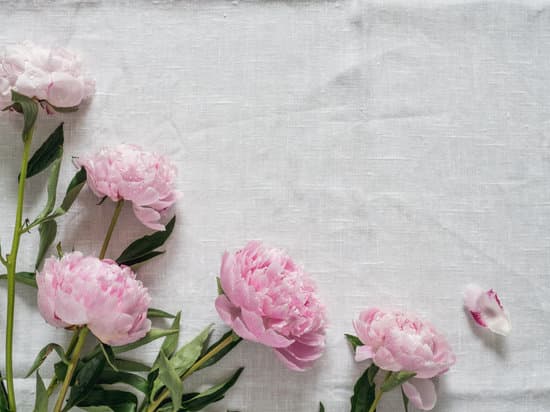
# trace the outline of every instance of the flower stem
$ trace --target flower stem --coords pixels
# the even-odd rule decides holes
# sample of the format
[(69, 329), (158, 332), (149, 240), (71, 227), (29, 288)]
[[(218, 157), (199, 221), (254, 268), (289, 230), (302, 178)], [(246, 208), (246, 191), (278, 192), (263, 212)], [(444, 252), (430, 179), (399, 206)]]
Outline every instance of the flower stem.
[[(179, 378), (183, 381), (193, 373), (199, 369), (208, 361), (217, 354), (237, 339), (243, 340), (232, 333), (199, 359)], [(156, 401), (155, 401), (147, 408), (147, 412), (154, 412), (160, 405), (170, 394), (168, 389), (164, 389), (164, 390)]]
[(123, 206), (124, 200), (122, 199), (117, 202), (112, 219), (111, 220), (110, 224), (99, 254), (99, 259), (103, 259), (106, 253), (116, 224)]
[(11, 250), (7, 258), (7, 292), (8, 296), (7, 309), (6, 334), (5, 351), (6, 375), (9, 411), (16, 412), (13, 367), (13, 337), (14, 321), (15, 299), (15, 282), (16, 264), (22, 230), (22, 219), (27, 171), (33, 132), (30, 131), (24, 144), (20, 173), (16, 213)]
[[(79, 330), (75, 330), (65, 354), (67, 358), (71, 357), (73, 351), (78, 340), (79, 334)], [(50, 383), (47, 389), (47, 393), (48, 397), (51, 396), (54, 390), (60, 381), (58, 381), (57, 377), (54, 376), (50, 382)]]
[[(375, 412), (379, 402), (380, 402), (383, 392), (382, 390), (379, 390), (376, 394), (375, 398), (369, 410), (369, 412)], [(389, 371), (388, 372), (385, 377), (384, 382), (385, 383), (391, 377), (392, 373), (393, 372)]]
[(62, 387), (54, 408), (54, 412), (60, 412), (62, 408), (64, 400), (71, 382), (72, 378), (77, 366), (81, 351), (86, 339), (88, 332), (88, 328), (85, 326), (78, 330), (78, 337), (72, 355), (71, 360), (68, 367)]
[(381, 398), (383, 393), (382, 391), (378, 391), (378, 392), (375, 397), (374, 401), (371, 406), (369, 410), (369, 412), (373, 412), (377, 410), (376, 409)]

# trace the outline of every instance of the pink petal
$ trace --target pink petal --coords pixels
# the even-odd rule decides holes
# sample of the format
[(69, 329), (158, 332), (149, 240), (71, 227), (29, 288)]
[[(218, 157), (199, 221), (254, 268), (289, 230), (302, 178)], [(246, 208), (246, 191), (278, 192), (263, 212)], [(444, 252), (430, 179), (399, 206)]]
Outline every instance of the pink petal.
[(253, 342), (258, 342), (258, 340), (256, 336), (249, 331), (244, 323), (240, 317), (236, 317), (233, 321), (232, 323), (232, 327), (235, 333), (242, 338)]
[(502, 307), (499, 302), (497, 294), (491, 294), (487, 293), (481, 296), (479, 301), (481, 318), (483, 319), (489, 329), (493, 332), (500, 335), (507, 336), (511, 330), (511, 324), (508, 313)]
[(509, 334), (511, 330), (511, 324), (508, 313), (503, 307), (497, 295), (493, 290), (485, 291), (477, 285), (470, 284), (466, 288), (464, 294), (464, 304), (470, 313), (475, 322), (480, 326), (489, 328), (493, 332), (505, 336)]
[(79, 105), (84, 97), (82, 83), (80, 80), (67, 73), (61, 72), (53, 72), (51, 75), (51, 83), (48, 88), (47, 93), (47, 100), (53, 105), (57, 107), (74, 107)]
[(393, 355), (388, 349), (384, 347), (380, 347), (376, 352), (372, 358), (374, 363), (382, 369), (389, 371), (399, 371), (403, 369), (402, 365), (395, 359)]
[(359, 362), (373, 358), (374, 354), (369, 346), (363, 345), (362, 346), (358, 346), (356, 349), (355, 357), (355, 361)]
[(286, 349), (282, 348), (274, 350), (275, 355), (290, 369), (294, 371), (300, 372), (304, 371), (312, 366), (313, 362), (311, 361), (303, 361), (297, 358), (290, 352)]
[(421, 379), (413, 377), (403, 384), (402, 388), (406, 396), (415, 407), (422, 410), (430, 410), (434, 408), (437, 398), (435, 387), (431, 379)]
[(239, 314), (239, 309), (232, 305), (225, 295), (221, 295), (216, 298), (215, 303), (215, 307), (220, 317), (227, 325), (232, 326), (235, 317)]
[(158, 231), (162, 231), (165, 230), (165, 226), (159, 223), (160, 217), (161, 217), (159, 212), (151, 208), (147, 207), (142, 207), (134, 205), (133, 209), (136, 216), (143, 224), (151, 229)]

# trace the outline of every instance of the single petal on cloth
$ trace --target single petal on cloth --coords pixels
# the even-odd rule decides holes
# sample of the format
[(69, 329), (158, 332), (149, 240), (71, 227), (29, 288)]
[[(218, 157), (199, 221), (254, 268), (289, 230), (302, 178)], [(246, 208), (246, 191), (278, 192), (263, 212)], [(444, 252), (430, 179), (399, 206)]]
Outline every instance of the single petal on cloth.
[(474, 320), (480, 326), (485, 327), (497, 334), (506, 336), (510, 333), (512, 328), (510, 318), (508, 313), (504, 308), (496, 292), (492, 289), (486, 291), (476, 284), (471, 284), (466, 287), (464, 294), (464, 304)]
[(421, 379), (413, 377), (404, 383), (402, 387), (405, 394), (412, 404), (417, 408), (421, 410), (432, 410), (436, 404), (437, 396), (434, 384), (431, 379)]

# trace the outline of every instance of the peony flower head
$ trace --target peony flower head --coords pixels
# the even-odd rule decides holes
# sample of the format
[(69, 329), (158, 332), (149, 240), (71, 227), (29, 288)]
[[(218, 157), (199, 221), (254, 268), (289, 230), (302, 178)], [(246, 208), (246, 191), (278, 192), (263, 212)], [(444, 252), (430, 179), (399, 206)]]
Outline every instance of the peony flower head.
[(38, 303), (39, 311), (47, 322), (56, 327), (65, 327), (86, 325), (99, 340), (110, 345), (124, 345), (135, 341), (145, 336), (152, 324), (146, 315), (151, 299), (146, 288), (137, 280), (131, 268), (119, 265), (108, 259), (101, 260), (91, 256), (84, 256), (79, 252), (73, 252), (58, 259), (54, 257), (46, 259), (43, 269), (36, 276), (38, 288)]
[(433, 409), (436, 399), (435, 388), (430, 379), (446, 372), (455, 362), (456, 358), (444, 336), (439, 333), (431, 324), (411, 315), (398, 311), (386, 312), (376, 308), (371, 308), (362, 312), (358, 319), (354, 321), (355, 330), (363, 346), (358, 346), (356, 352), (356, 361), (371, 359), (380, 368), (387, 371), (407, 371), (416, 373), (415, 377), (403, 384), (403, 390), (412, 403), (419, 408), (425, 410)]
[(10, 104), (12, 90), (24, 95), (46, 101), (53, 106), (60, 108), (72, 108), (80, 105), (83, 100), (89, 97), (94, 93), (95, 85), (94, 81), (83, 74), (80, 61), (77, 56), (62, 48), (55, 48), (49, 49), (37, 46), (30, 42), (26, 42), (22, 44), (6, 48), (0, 59), (0, 110)]
[(477, 285), (471, 284), (466, 287), (464, 294), (464, 304), (474, 320), (477, 324), (490, 330), (495, 333), (505, 336), (509, 334), (511, 330), (511, 323), (508, 312), (504, 308), (496, 292), (492, 289), (486, 291)]
[(84, 167), (87, 173), (87, 182), (92, 191), (99, 197), (108, 197), (114, 201), (124, 200), (131, 201), (135, 215), (145, 226), (155, 230), (164, 230), (165, 226), (160, 223), (162, 216), (176, 201), (181, 194), (173, 188), (176, 175), (176, 167), (170, 160), (161, 155), (146, 151), (135, 145), (122, 144), (111, 148), (105, 148), (94, 154), (81, 157), (76, 161), (77, 165)]
[(233, 329), (235, 333), (244, 339), (260, 343), (272, 348), (283, 363), (291, 369), (301, 371), (310, 367), (323, 354), (325, 343), (325, 309), (317, 296), (315, 284), (292, 259), (279, 249), (267, 248), (259, 242), (250, 242), (242, 249), (233, 254), (227, 252), (223, 255), (220, 276), (221, 285), (224, 293), (216, 298), (216, 308), (223, 321)]

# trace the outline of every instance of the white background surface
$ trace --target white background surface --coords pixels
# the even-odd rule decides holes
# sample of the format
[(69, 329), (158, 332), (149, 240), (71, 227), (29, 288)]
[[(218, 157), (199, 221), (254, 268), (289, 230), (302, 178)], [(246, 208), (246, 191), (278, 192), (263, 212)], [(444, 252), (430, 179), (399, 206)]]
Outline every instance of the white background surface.
[[(165, 254), (138, 271), (154, 296), (154, 306), (183, 311), (184, 338), (188, 338), (211, 321), (223, 329), (212, 304), (221, 253), (256, 238), (285, 249), (313, 275), (329, 308), (328, 352), (313, 370), (299, 375), (286, 370), (265, 347), (243, 343), (215, 370), (202, 371), (201, 378), (211, 382), (244, 364), (246, 372), (227, 398), (210, 411), (232, 409), (252, 412), (315, 411), (320, 399), (330, 412), (348, 411), (351, 389), (363, 366), (355, 364), (342, 334), (352, 331), (351, 320), (367, 305), (404, 308), (419, 313), (445, 331), (458, 357), (457, 365), (439, 382), (438, 412), (541, 412), (550, 410), (549, 302), (550, 236), (550, 9), (542, 2), (362, 2), (286, 1), (246, 2), (214, 1), (192, 2), (0, 2), (0, 44), (28, 40), (76, 49), (97, 81), (97, 94), (90, 105), (76, 115), (56, 116), (40, 123), (36, 145), (63, 119), (66, 123), (66, 144), (60, 193), (73, 174), (70, 157), (116, 142), (135, 142), (172, 156), (180, 170), (178, 185), (185, 195), (177, 208), (179, 222)], [(515, 330), (504, 340), (473, 327), (461, 308), (461, 290), (470, 280), (497, 289), (511, 314)], [(21, 379), (39, 349), (49, 341), (67, 339), (67, 332), (52, 330), (36, 312), (33, 291), (20, 285), (17, 304), (16, 373)], [(95, 206), (96, 199), (86, 190), (62, 224), (63, 247), (96, 254), (114, 205)], [(0, 205), (4, 219), (0, 233), (4, 250), (9, 248), (20, 151), (19, 122), (3, 114), (0, 120)], [(147, 232), (126, 208), (109, 252), (115, 258), (129, 241)], [(29, 218), (43, 205), (45, 176), (32, 178), (26, 204)], [(35, 380), (19, 379), (17, 388), (22, 411), (31, 411)], [(36, 233), (23, 239), (20, 269), (31, 269), (37, 243)], [(387, 395), (379, 412), (400, 411), (400, 394)], [(0, 331), (5, 329), (5, 295), (0, 293)], [(142, 356), (151, 358), (153, 346)]]

